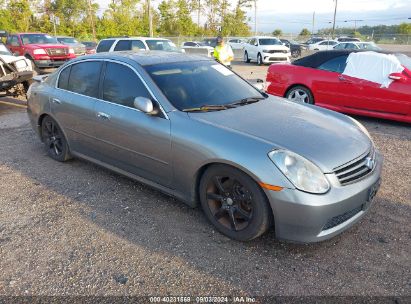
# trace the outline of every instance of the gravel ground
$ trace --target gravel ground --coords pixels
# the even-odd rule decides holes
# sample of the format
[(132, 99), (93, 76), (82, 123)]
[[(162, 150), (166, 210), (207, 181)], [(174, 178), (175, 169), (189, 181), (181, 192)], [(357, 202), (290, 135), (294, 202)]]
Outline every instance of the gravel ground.
[[(256, 240), (246, 243), (233, 241), (216, 232), (204, 217), (200, 209), (192, 209), (180, 202), (148, 187), (81, 160), (75, 160), (62, 164), (49, 158), (29, 125), (24, 109), (0, 104), (0, 295), (230, 295), (277, 296), (338, 295), (411, 296), (411, 173), (411, 127), (403, 124), (373, 119), (360, 118), (372, 135), (385, 160), (382, 186), (368, 215), (350, 230), (328, 241), (308, 246), (275, 241), (273, 230)], [(255, 70), (254, 75), (265, 75), (265, 67), (238, 65), (234, 68), (247, 78), (251, 70)]]

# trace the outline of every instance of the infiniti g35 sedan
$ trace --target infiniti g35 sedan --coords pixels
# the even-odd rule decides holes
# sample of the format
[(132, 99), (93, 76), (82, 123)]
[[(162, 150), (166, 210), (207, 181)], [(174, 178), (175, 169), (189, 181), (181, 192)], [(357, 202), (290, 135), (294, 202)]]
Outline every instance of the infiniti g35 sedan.
[(285, 100), (277, 102), (278, 97), (268, 96), (219, 63), (207, 58), (174, 53), (154, 52), (133, 53), (129, 52), (95, 54), (70, 61), (46, 78), (39, 76), (28, 92), (28, 112), (33, 126), (44, 143), (49, 156), (58, 161), (65, 161), (72, 157), (82, 158), (149, 185), (182, 200), (191, 206), (201, 205), (207, 218), (220, 232), (234, 239), (244, 241), (259, 237), (273, 225), (277, 238), (301, 242), (314, 242), (327, 239), (345, 230), (361, 219), (369, 208), (380, 184), (382, 158), (365, 128), (352, 118), (329, 110)]

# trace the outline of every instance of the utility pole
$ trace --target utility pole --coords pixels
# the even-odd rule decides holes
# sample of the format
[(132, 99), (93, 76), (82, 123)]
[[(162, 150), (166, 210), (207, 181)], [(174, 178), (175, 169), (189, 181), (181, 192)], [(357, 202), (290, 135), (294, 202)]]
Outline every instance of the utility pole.
[(357, 26), (357, 22), (361, 22), (365, 20), (355, 19), (353, 20), (346, 20), (343, 22), (354, 22), (354, 34), (355, 36)]
[(92, 12), (92, 5), (91, 0), (88, 0), (88, 4), (90, 20), (92, 29), (93, 41), (96, 41), (96, 32), (95, 28), (93, 15)]
[(152, 19), (151, 4), (151, 0), (147, 0), (148, 11), (149, 27), (149, 36), (152, 37), (153, 37), (153, 28)]
[(312, 35), (314, 35), (315, 23), (315, 11), (313, 12), (312, 25), (312, 33), (311, 31)]
[(334, 39), (334, 35), (335, 29), (336, 20), (337, 8), (338, 0), (334, 0), (335, 2), (335, 6), (334, 15), (333, 22), (332, 37), (330, 38)]
[(254, 10), (255, 28), (255, 35), (257, 36), (258, 29), (257, 26), (257, 0), (254, 0), (254, 8), (255, 12)]
[(201, 0), (198, 0), (198, 4), (197, 19), (198, 27), (200, 27), (200, 20), (201, 4)]

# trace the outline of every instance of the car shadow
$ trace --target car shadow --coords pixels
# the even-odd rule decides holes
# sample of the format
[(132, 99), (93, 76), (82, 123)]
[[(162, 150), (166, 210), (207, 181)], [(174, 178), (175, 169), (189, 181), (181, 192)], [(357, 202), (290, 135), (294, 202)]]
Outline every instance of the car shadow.
[[(281, 294), (291, 290), (313, 294), (320, 294), (322, 290), (315, 287), (319, 278), (328, 284), (333, 291), (351, 294), (362, 293), (365, 287), (371, 286), (371, 290), (379, 290), (377, 281), (368, 277), (393, 271), (399, 271), (398, 276), (407, 271), (403, 264), (411, 236), (408, 228), (411, 206), (398, 204), (385, 197), (377, 196), (373, 207), (362, 221), (346, 232), (330, 240), (314, 244), (296, 244), (284, 242), (275, 239), (275, 233), (273, 229), (261, 237), (249, 242), (240, 242), (234, 241), (218, 233), (206, 220), (200, 209), (192, 209), (181, 202), (147, 186), (116, 174), (87, 162), (77, 159), (64, 163), (59, 163), (47, 157), (43, 148), (32, 131), (21, 129), (19, 139), (10, 139), (9, 145), (15, 144), (13, 155), (2, 152), (1, 165), (29, 179), (32, 183), (51, 191), (55, 197), (60, 197), (71, 206), (74, 206), (73, 212), (90, 222), (113, 234), (153, 253), (159, 253), (182, 259), (193, 268), (219, 280), (229, 282), (236, 288), (250, 294)], [(358, 282), (358, 286), (348, 289), (353, 281)], [(390, 254), (390, 259), (385, 259), (385, 254)], [(392, 187), (389, 182), (383, 187)], [(59, 208), (67, 208), (63, 205)]]

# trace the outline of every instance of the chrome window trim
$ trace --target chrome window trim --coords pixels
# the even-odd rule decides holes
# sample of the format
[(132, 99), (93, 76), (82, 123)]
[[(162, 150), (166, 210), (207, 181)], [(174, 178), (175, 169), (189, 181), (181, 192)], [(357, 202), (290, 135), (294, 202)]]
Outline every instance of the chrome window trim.
[(143, 84), (153, 99), (159, 106), (160, 110), (166, 119), (170, 119), (169, 118), (163, 107), (147, 84), (145, 80), (141, 77), (140, 73), (132, 66), (129, 64), (124, 62), (111, 59), (102, 59), (94, 58), (92, 59), (88, 59), (76, 61), (68, 64), (61, 69), (59, 71), (56, 79), (54, 88), (58, 90), (64, 91), (81, 96), (93, 99), (97, 101), (100, 101), (114, 105), (133, 110), (143, 113), (143, 112), (135, 108), (122, 105), (98, 98), (85, 95), (75, 92), (63, 89), (58, 87), (59, 80), (61, 72), (70, 66), (80, 63), (87, 62), (95, 62), (93, 61), (102, 62), (110, 62), (114, 63), (121, 64), (131, 69), (137, 76)]

